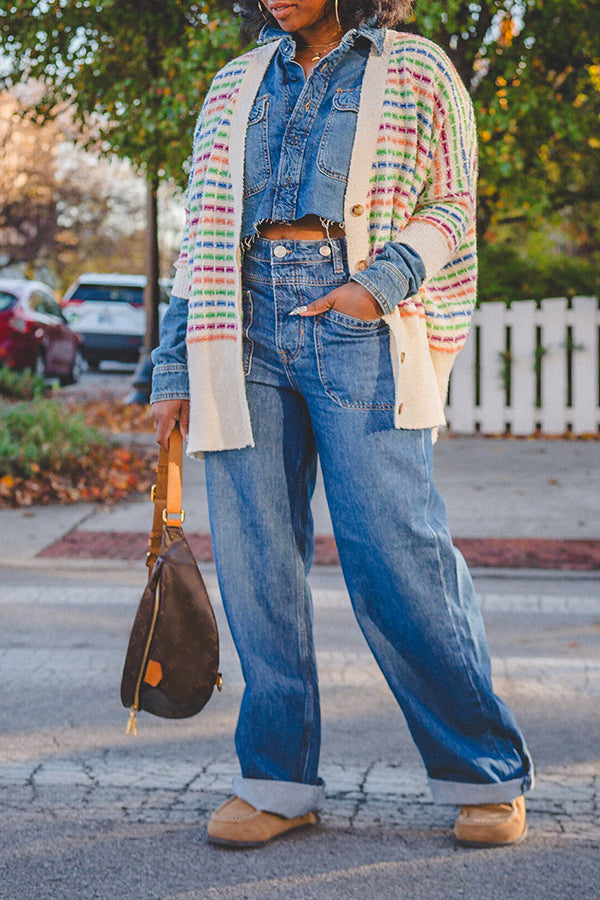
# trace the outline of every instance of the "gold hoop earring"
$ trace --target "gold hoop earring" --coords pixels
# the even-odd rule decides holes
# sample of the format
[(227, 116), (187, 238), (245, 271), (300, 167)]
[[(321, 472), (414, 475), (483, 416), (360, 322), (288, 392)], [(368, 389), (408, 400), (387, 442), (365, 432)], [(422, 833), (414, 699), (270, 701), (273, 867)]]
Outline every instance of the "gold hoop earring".
[(258, 8), (265, 21), (267, 22), (269, 21), (269, 17), (265, 12), (264, 7), (261, 1), (262, 0), (258, 0), (257, 5)]
[(339, 15), (338, 0), (335, 0), (334, 4), (335, 16), (338, 26), (342, 31), (342, 27)]

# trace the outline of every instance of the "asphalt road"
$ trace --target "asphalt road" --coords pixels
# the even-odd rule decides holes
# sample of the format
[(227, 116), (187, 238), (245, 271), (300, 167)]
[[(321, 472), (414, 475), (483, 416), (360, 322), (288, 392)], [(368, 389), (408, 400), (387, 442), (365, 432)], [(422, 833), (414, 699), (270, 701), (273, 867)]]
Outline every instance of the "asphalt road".
[[(225, 688), (196, 719), (173, 723), (141, 715), (138, 738), (125, 737), (127, 714), (119, 702), (118, 687), (128, 632), (145, 576), (141, 565), (74, 568), (58, 563), (46, 570), (4, 569), (0, 583), (0, 678), (4, 688), (0, 719), (0, 892), (1, 900), (196, 900), (200, 898), (380, 898), (504, 900), (518, 895), (533, 900), (598, 900), (600, 867), (600, 809), (598, 804), (600, 728), (600, 578), (509, 577), (477, 579), (490, 641), (497, 691), (512, 705), (526, 733), (537, 764), (538, 784), (529, 802), (530, 835), (517, 849), (472, 851), (454, 848), (450, 828), (457, 810), (431, 804), (420, 762), (405, 726), (353, 620), (337, 569), (315, 573), (316, 627), (323, 709), (322, 773), (327, 783), (327, 800), (320, 827), (254, 851), (224, 851), (206, 846), (202, 833), (209, 813), (227, 794), (236, 766), (232, 736), (243, 683), (218, 601)], [(216, 600), (215, 576), (207, 569), (207, 581)]]

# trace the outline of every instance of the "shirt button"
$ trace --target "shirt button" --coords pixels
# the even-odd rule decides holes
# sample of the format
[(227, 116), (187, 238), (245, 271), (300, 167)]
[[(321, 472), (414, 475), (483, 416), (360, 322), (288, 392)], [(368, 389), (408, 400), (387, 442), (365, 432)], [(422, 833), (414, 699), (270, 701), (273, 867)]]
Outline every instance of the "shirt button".
[(359, 216), (363, 214), (364, 212), (364, 207), (360, 204), (356, 204), (352, 206), (351, 211), (354, 216)]
[(398, 407), (398, 414), (401, 414), (403, 409), (403, 403), (400, 403)]
[(404, 363), (406, 354), (404, 353), (406, 352), (402, 352), (401, 355), (400, 359), (401, 363)]
[(319, 252), (323, 257), (327, 257), (331, 255), (331, 249), (329, 245), (325, 244), (319, 248)]
[(308, 110), (309, 110), (311, 105), (311, 101), (310, 99), (306, 101), (305, 105), (305, 109)]
[(359, 271), (363, 271), (367, 269), (368, 268), (368, 264), (366, 260), (360, 260), (357, 264), (357, 268)]
[(276, 245), (273, 249), (273, 253), (275, 257), (279, 258), (283, 258), (288, 252), (287, 248), (283, 245)]

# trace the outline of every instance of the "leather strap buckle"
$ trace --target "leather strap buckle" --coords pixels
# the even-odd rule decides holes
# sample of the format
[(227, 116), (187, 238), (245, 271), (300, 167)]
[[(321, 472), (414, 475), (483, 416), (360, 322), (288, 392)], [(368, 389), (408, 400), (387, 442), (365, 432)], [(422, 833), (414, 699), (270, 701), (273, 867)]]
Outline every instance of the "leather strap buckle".
[(180, 524), (183, 524), (185, 517), (185, 512), (183, 509), (178, 512), (168, 512), (166, 508), (162, 511), (162, 519), (164, 524), (169, 525), (169, 518), (177, 518), (180, 520)]

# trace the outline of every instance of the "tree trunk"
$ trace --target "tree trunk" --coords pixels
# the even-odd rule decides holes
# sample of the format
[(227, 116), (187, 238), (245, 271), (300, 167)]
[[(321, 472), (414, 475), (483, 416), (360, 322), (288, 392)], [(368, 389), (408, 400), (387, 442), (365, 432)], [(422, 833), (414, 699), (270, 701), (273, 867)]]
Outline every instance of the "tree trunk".
[(144, 298), (146, 318), (146, 329), (144, 342), (133, 378), (131, 390), (126, 398), (126, 403), (148, 404), (151, 392), (152, 370), (151, 352), (159, 344), (159, 305), (160, 299), (159, 276), (158, 211), (158, 195), (159, 177), (150, 175), (147, 179), (146, 228), (146, 255), (145, 266), (147, 282)]
[(147, 179), (147, 205), (146, 248), (146, 262), (145, 266), (147, 279), (147, 283), (145, 295), (146, 329), (144, 348), (147, 355), (159, 344), (159, 304), (160, 300), (159, 279), (158, 209), (158, 202), (157, 198), (159, 183), (158, 176), (152, 176)]

